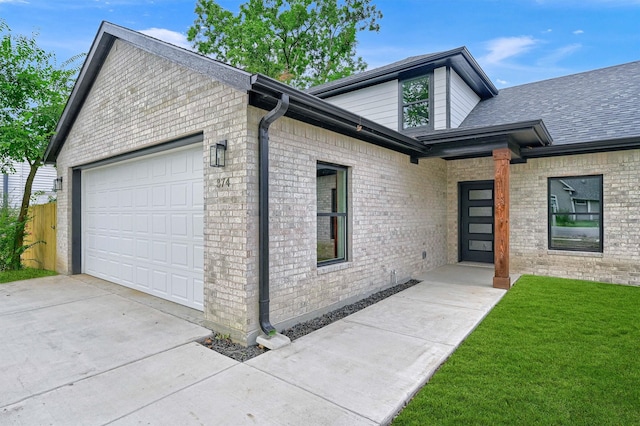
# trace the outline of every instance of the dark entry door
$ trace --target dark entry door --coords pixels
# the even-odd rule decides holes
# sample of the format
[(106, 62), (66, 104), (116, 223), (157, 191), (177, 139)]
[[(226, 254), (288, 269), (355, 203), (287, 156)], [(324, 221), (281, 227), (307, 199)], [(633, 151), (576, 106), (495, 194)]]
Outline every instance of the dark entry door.
[(460, 214), (460, 261), (469, 261), (489, 263), (494, 263), (494, 181), (476, 181), (474, 182), (464, 182), (459, 184)]

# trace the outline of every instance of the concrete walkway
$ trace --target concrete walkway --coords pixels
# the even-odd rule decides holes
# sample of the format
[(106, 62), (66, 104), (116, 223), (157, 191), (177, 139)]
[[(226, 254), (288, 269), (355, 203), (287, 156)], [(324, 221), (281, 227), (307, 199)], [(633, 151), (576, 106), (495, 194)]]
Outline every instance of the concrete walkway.
[(0, 286), (0, 420), (0, 424), (57, 424), (72, 425), (112, 424), (299, 425), (332, 425), (387, 424), (503, 296), (505, 291), (491, 288), (492, 268), (450, 264), (419, 277), (423, 282), (366, 309), (297, 340), (285, 348), (269, 352), (242, 364), (192, 342), (211, 333), (196, 323), (202, 320), (198, 313), (91, 277), (53, 277)]

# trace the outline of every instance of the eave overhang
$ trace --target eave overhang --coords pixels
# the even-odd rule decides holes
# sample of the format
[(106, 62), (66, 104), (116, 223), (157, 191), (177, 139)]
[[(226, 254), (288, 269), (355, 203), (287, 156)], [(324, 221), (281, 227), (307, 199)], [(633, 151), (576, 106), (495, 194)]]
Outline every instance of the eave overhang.
[(570, 155), (585, 154), (636, 149), (640, 149), (640, 136), (620, 138), (565, 144), (560, 144), (544, 147), (530, 147), (523, 152), (526, 158), (539, 158)]
[(251, 74), (239, 69), (211, 59), (194, 52), (165, 42), (129, 29), (103, 21), (92, 44), (58, 124), (55, 134), (50, 141), (44, 155), (44, 163), (49, 164), (54, 164), (67, 136), (107, 57), (116, 40), (120, 39), (130, 43), (138, 48), (189, 68), (200, 73), (210, 76), (240, 90), (247, 91), (250, 87)]
[(323, 128), (408, 155), (414, 158), (425, 157), (429, 150), (420, 142), (414, 138), (395, 131), (358, 115), (331, 104), (316, 97), (292, 88), (271, 78), (256, 73), (251, 79), (250, 104), (258, 108), (271, 110), (276, 104), (282, 93), (289, 95), (290, 103), (286, 116), (309, 124)]
[[(290, 99), (290, 107), (286, 115), (291, 118), (323, 128), (408, 155), (415, 163), (418, 158), (437, 157), (447, 159), (454, 159), (489, 156), (494, 149), (508, 147), (513, 151), (514, 162), (535, 158), (640, 148), (640, 136), (590, 142), (552, 145), (552, 139), (541, 119), (495, 126), (442, 130), (414, 137), (393, 130), (331, 104), (313, 95), (293, 88), (268, 77), (257, 74), (253, 75), (196, 53), (107, 22), (103, 22), (93, 43), (53, 136), (45, 152), (44, 162), (53, 165), (112, 47), (117, 39), (128, 42), (141, 49), (208, 76), (248, 94), (250, 105), (270, 111), (284, 92)], [(474, 73), (483, 73), (465, 48), (442, 53), (436, 60), (452, 61), (454, 56), (467, 64)], [(424, 66), (424, 63), (416, 63), (411, 66)], [(435, 62), (432, 54), (428, 63)]]
[(498, 94), (498, 90), (470, 53), (465, 46), (455, 49), (419, 58), (411, 62), (406, 62), (393, 67), (381, 67), (379, 71), (374, 70), (369, 73), (365, 72), (360, 76), (346, 80), (342, 84), (339, 80), (334, 84), (327, 87), (320, 86), (308, 89), (307, 92), (323, 99), (374, 85), (401, 78), (406, 74), (414, 74), (424, 69), (426, 71), (444, 66), (449, 66), (454, 69), (463, 80), (483, 99), (490, 98)]
[(487, 156), (491, 156), (494, 149), (509, 147), (514, 155), (514, 162), (526, 159), (524, 152), (533, 147), (545, 148), (552, 144), (552, 139), (542, 120), (528, 121), (485, 127), (455, 129), (440, 131), (436, 131), (426, 135), (418, 136), (418, 140), (425, 144), (429, 152), (425, 157), (437, 157), (449, 160)]

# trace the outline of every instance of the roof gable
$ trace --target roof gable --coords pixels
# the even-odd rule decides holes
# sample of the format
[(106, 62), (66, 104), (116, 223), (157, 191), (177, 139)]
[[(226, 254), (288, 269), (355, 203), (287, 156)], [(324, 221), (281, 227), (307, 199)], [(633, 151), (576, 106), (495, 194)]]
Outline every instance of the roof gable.
[(307, 92), (322, 98), (333, 96), (387, 81), (401, 78), (403, 74), (414, 72), (421, 69), (427, 70), (444, 66), (451, 66), (466, 83), (483, 99), (490, 98), (499, 92), (469, 52), (465, 46), (447, 51), (411, 57), (397, 62), (340, 79), (310, 88)]
[(44, 163), (54, 163), (66, 139), (101, 68), (116, 40), (121, 40), (143, 50), (205, 75), (249, 94), (250, 104), (265, 109), (273, 108), (279, 99), (286, 95), (291, 100), (287, 116), (352, 137), (416, 157), (427, 151), (422, 144), (416, 140), (335, 106), (316, 97), (259, 74), (253, 74), (191, 51), (107, 22), (103, 22), (92, 45), (57, 127), (44, 155)]

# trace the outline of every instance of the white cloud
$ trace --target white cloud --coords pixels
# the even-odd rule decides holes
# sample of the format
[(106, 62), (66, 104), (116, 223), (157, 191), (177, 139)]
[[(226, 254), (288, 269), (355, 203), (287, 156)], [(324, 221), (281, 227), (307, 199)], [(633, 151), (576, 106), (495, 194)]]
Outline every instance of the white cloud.
[(508, 81), (500, 79), (496, 79), (496, 82), (501, 85), (507, 85), (508, 83)]
[(542, 33), (550, 33), (554, 30), (550, 29), (545, 29), (547, 30), (542, 31)]
[(161, 28), (150, 28), (145, 30), (140, 30), (139, 32), (169, 43), (191, 50), (193, 50), (192, 46), (188, 42), (186, 35), (179, 32)]
[(571, 55), (582, 48), (582, 44), (578, 43), (567, 45), (554, 50), (554, 51), (542, 58), (537, 61), (537, 64), (541, 66), (555, 66), (557, 62)]
[(517, 37), (504, 37), (491, 40), (487, 43), (488, 54), (483, 57), (484, 62), (491, 64), (498, 64), (508, 58), (524, 53), (528, 51), (537, 44), (537, 40), (536, 40), (530, 36), (521, 36)]
[(580, 29), (573, 31), (573, 34), (577, 35), (585, 33), (584, 32), (584, 31)]
[(0, 0), (0, 4), (7, 3), (24, 4), (29, 4), (29, 2), (25, 0)]

